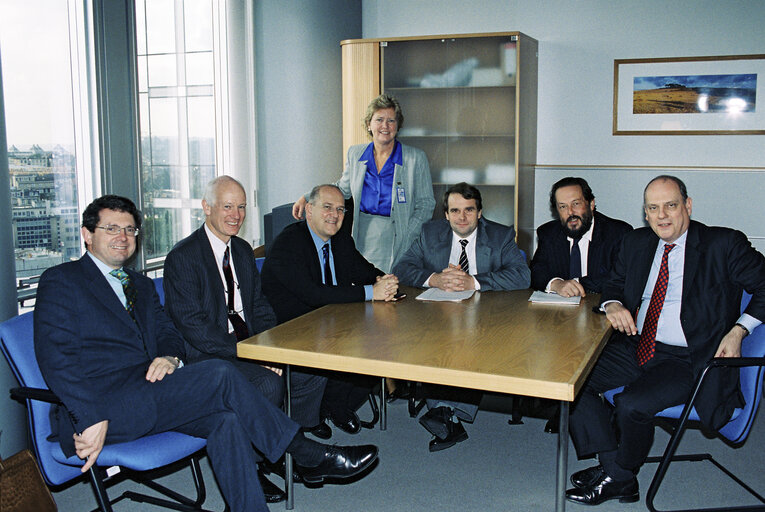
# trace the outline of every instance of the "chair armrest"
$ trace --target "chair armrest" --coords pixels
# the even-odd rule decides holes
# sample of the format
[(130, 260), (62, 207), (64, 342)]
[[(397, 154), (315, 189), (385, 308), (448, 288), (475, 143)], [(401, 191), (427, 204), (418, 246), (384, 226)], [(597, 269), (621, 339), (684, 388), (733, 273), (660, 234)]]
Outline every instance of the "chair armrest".
[(16, 400), (37, 400), (59, 405), (62, 403), (55, 393), (48, 389), (25, 387), (17, 387), (10, 390), (11, 397)]
[(765, 366), (765, 357), (730, 357), (726, 358), (712, 358), (707, 365), (706, 369), (714, 367), (736, 367), (759, 366)]

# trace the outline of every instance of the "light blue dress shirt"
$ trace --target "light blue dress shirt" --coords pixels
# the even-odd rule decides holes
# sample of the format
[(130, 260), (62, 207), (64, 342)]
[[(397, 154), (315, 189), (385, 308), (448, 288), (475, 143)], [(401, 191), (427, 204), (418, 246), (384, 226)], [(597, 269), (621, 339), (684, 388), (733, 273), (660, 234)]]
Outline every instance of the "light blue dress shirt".
[[(331, 238), (326, 242), (313, 232), (309, 225), (307, 225), (316, 249), (322, 276), (322, 282), (325, 282), (323, 254), (322, 248), (325, 244), (329, 244), (329, 258), (330, 268), (332, 272), (332, 277), (333, 285), (337, 285), (337, 280), (331, 241)], [(373, 285), (364, 285), (365, 297), (365, 301), (370, 301), (373, 296)]]

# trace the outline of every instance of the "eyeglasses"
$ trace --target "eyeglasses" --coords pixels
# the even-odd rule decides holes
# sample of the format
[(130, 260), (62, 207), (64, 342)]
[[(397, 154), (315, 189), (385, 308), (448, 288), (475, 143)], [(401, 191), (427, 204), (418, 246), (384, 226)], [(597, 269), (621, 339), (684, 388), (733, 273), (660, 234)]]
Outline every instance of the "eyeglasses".
[(347, 211), (345, 207), (333, 207), (332, 205), (326, 204), (321, 206), (324, 212), (328, 214), (334, 210), (339, 215), (344, 215)]
[(106, 233), (113, 236), (118, 235), (124, 230), (124, 231), (127, 236), (136, 237), (138, 236), (140, 230), (132, 226), (128, 226), (123, 228), (116, 225), (108, 225), (104, 226), (96, 226), (96, 228), (102, 229), (106, 231)]

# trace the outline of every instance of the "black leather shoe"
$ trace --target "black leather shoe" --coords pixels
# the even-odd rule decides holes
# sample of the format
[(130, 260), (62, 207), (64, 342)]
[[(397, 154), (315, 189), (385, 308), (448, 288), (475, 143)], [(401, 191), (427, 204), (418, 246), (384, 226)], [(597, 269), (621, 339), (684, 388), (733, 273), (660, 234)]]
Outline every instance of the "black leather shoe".
[(338, 428), (349, 434), (357, 434), (361, 429), (360, 420), (355, 412), (348, 411), (344, 417), (340, 417), (330, 416), (330, 421)]
[(448, 435), (443, 439), (436, 437), (429, 442), (429, 452), (435, 452), (440, 451), (451, 447), (458, 443), (468, 439), (468, 435), (460, 422), (455, 422), (449, 421), (448, 430)]
[(560, 412), (556, 408), (556, 410), (552, 417), (548, 419), (543, 430), (547, 433), (557, 434), (559, 431)]
[(326, 440), (326, 439), (330, 439), (332, 435), (332, 431), (325, 421), (323, 421), (316, 426), (312, 427), (301, 427), (301, 430), (306, 433), (309, 433), (318, 438)]
[(327, 479), (344, 479), (352, 477), (364, 471), (378, 458), (378, 448), (373, 445), (360, 445), (358, 446), (327, 446), (322, 462), (314, 467), (305, 467), (296, 464), (296, 468), (305, 483), (320, 483)]
[(595, 484), (605, 476), (602, 465), (598, 465), (573, 473), (570, 478), (571, 483), (576, 487), (581, 488), (590, 486)]
[(277, 503), (285, 500), (286, 496), (285, 492), (265, 477), (261, 471), (258, 471), (258, 478), (267, 503)]
[(419, 423), (438, 439), (446, 439), (449, 435), (449, 428), (448, 423), (451, 423), (452, 411), (447, 407), (437, 407), (429, 410), (418, 419)]
[(639, 501), (639, 489), (637, 479), (633, 477), (632, 479), (622, 482), (615, 481), (604, 473), (602, 477), (595, 484), (582, 488), (576, 487), (566, 491), (566, 499), (573, 502), (589, 505), (598, 505), (606, 501), (613, 499), (617, 499), (622, 503), (630, 503)]

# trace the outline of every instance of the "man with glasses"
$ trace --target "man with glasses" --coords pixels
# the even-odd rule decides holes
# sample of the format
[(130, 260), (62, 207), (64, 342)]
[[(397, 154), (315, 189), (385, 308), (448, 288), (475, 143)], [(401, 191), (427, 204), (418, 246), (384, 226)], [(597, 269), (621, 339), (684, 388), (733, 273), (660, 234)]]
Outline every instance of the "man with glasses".
[(616, 257), (621, 239), (632, 227), (626, 222), (611, 218), (595, 210), (595, 197), (589, 185), (582, 177), (566, 177), (555, 183), (550, 191), (550, 208), (554, 219), (537, 228), (538, 245), (531, 263), (531, 284), (533, 288), (568, 297), (585, 295), (587, 291), (600, 293), (604, 281), (608, 278), (612, 264)]
[[(262, 268), (263, 291), (274, 309), (279, 324), (328, 304), (382, 300), (392, 300), (398, 288), (398, 279), (393, 275), (385, 275), (370, 263), (358, 252), (350, 235), (340, 231), (345, 213), (343, 193), (334, 185), (319, 185), (310, 192), (306, 206), (306, 220), (287, 226), (276, 238)], [(334, 375), (328, 382), (323, 402), (324, 414), (339, 428), (349, 433), (357, 433), (360, 429), (360, 422), (355, 412), (369, 393), (369, 380), (363, 377)]]
[(327, 478), (349, 478), (367, 469), (377, 457), (377, 448), (371, 445), (351, 447), (327, 446), (306, 439), (295, 422), (267, 400), (230, 362), (214, 359), (185, 365), (184, 339), (162, 309), (152, 280), (123, 266), (134, 254), (142, 216), (130, 199), (109, 194), (93, 201), (83, 212), (82, 236), (88, 252), (81, 259), (49, 268), (40, 278), (34, 315), (35, 352), (42, 373), (51, 390), (62, 400), (52, 419), (52, 428), (67, 458), (75, 454), (86, 461), (81, 471), (86, 472), (96, 461), (104, 445), (123, 442), (166, 431), (175, 431), (207, 439), (207, 453), (221, 491), (230, 509), (238, 511), (265, 512), (269, 511), (257, 478), (257, 456), (252, 446), (272, 463), (291, 452), (305, 481), (320, 482)]
[[(175, 246), (166, 257), (164, 271), (165, 308), (188, 344), (187, 351), (190, 362), (213, 358), (228, 359), (272, 403), (278, 407), (283, 404), (285, 392), (281, 369), (236, 357), (236, 343), (276, 325), (276, 317), (270, 305), (261, 292), (260, 278), (252, 248), (249, 243), (237, 236), (245, 220), (246, 212), (246, 194), (240, 183), (229, 176), (219, 176), (207, 185), (202, 202), (205, 220), (202, 226)], [(303, 429), (323, 439), (331, 437), (331, 429), (320, 419), (320, 407), (326, 382), (325, 377), (296, 371), (292, 375), (292, 417)], [(285, 494), (266, 478), (261, 471), (259, 475), (267, 500), (272, 503), (284, 500)]]
[[(626, 222), (606, 216), (595, 209), (595, 197), (589, 184), (581, 177), (565, 177), (554, 183), (550, 193), (550, 209), (554, 219), (537, 227), (537, 247), (530, 264), (532, 288), (550, 293), (555, 293), (564, 297), (585, 296), (587, 292), (600, 293), (604, 282), (609, 276), (613, 262), (616, 258), (621, 240), (625, 233), (632, 231), (632, 227)], [(558, 434), (559, 414), (557, 406), (544, 427), (545, 432)]]

